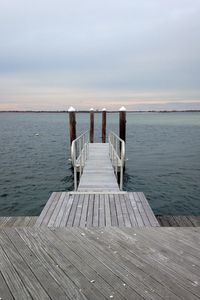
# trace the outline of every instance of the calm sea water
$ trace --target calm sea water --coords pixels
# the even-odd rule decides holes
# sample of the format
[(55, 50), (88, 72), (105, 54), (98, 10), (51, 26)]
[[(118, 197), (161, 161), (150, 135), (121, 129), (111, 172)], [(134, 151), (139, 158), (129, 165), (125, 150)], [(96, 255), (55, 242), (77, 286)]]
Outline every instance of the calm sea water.
[[(124, 189), (130, 191), (144, 191), (153, 209), (156, 214), (200, 214), (200, 113), (128, 113), (127, 118), (127, 159), (125, 176)], [(68, 114), (56, 113), (0, 113), (0, 215), (35, 215), (39, 214), (52, 191), (68, 191), (73, 189), (73, 175), (70, 162), (68, 123)], [(79, 133), (88, 128), (89, 118), (88, 114), (77, 114), (77, 124)], [(118, 133), (118, 114), (108, 114), (108, 127)], [(95, 141), (100, 141), (101, 115), (95, 114)]]

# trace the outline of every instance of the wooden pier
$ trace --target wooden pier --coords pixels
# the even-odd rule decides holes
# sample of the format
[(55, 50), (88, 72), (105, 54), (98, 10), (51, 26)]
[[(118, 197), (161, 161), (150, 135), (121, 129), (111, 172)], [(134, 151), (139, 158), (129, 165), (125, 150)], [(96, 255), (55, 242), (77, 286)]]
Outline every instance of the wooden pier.
[(89, 143), (89, 159), (85, 163), (85, 164), (78, 188), (78, 191), (92, 192), (107, 191), (119, 191), (119, 187), (115, 176), (109, 155), (109, 143)]
[(14, 299), (18, 300), (69, 299), (89, 299), (93, 300), (114, 299), (160, 300), (164, 299), (177, 300), (200, 300), (200, 287), (199, 283), (200, 273), (200, 233), (196, 228), (151, 228), (147, 229), (131, 228), (118, 228), (114, 227), (101, 229), (63, 228), (49, 228), (48, 227), (17, 228), (0, 230), (0, 297), (7, 300)]
[[(123, 191), (123, 176), (125, 161), (125, 143), (121, 138), (125, 137), (125, 114), (124, 107), (120, 112), (120, 119), (121, 125), (120, 136), (110, 133), (107, 144), (105, 134), (106, 114), (104, 109), (102, 132), (102, 143), (93, 143), (94, 125), (94, 110), (90, 112), (91, 130), (76, 138), (76, 118), (75, 111), (71, 107), (70, 114), (71, 124), (70, 128), (72, 145), (71, 149), (74, 174), (74, 190), (70, 192), (53, 192), (49, 199), (38, 217), (9, 217), (0, 218), (0, 300), (64, 300), (68, 299), (99, 300), (105, 299), (142, 300), (200, 300), (200, 227), (192, 228), (161, 228), (162, 222), (166, 225), (169, 220), (174, 224), (175, 220), (169, 216), (163, 218), (159, 216), (157, 220), (143, 192), (129, 192)], [(190, 223), (184, 219), (185, 225)]]
[(36, 222), (36, 226), (61, 227), (80, 227), (84, 228), (99, 227), (155, 227), (160, 226), (149, 205), (143, 193), (132, 193), (122, 192), (117, 192), (103, 193), (91, 192), (87, 193), (77, 192), (68, 193), (64, 192), (60, 193), (53, 193), (43, 210)]

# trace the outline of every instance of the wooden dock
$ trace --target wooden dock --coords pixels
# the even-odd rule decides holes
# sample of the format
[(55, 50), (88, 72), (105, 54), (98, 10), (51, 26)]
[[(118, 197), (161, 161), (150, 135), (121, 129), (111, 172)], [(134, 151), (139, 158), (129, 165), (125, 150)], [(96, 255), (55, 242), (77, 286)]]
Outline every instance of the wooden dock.
[(177, 300), (200, 300), (200, 286), (199, 282), (200, 274), (200, 229), (192, 228), (185, 229), (181, 228), (151, 228), (147, 229), (119, 228), (114, 227), (94, 229), (68, 228), (26, 227), (0, 230), (0, 299), (13, 300), (74, 299), (90, 299), (94, 300), (113, 299), (160, 300), (164, 299)]
[(85, 163), (85, 164), (78, 188), (78, 191), (92, 192), (107, 191), (119, 191), (119, 187), (116, 179), (109, 155), (109, 143), (89, 143), (89, 159)]
[[(166, 217), (159, 216), (157, 220), (143, 192), (130, 192), (122, 191), (124, 152), (123, 141), (113, 134), (108, 144), (89, 143), (88, 133), (83, 134), (76, 145), (73, 140), (77, 132), (73, 129), (71, 133), (75, 186), (75, 190), (70, 192), (55, 192), (51, 195), (39, 217), (8, 217), (0, 218), (0, 300), (63, 300), (70, 299), (97, 300), (107, 299), (126, 300), (200, 300), (200, 228), (163, 228), (158, 224), (167, 225)], [(123, 123), (122, 130), (125, 134), (125, 113), (123, 109), (120, 116)], [(76, 122), (74, 109), (70, 118), (75, 127)], [(117, 180), (118, 171), (120, 171), (120, 186)], [(174, 225), (176, 218), (168, 218)], [(77, 171), (81, 175), (78, 183)], [(190, 222), (184, 218), (185, 224)], [(91, 116), (95, 117), (92, 111)]]
[(112, 226), (119, 227), (149, 227), (160, 226), (149, 205), (143, 193), (132, 193), (122, 192), (117, 192), (103, 193), (91, 192), (87, 193), (83, 192), (71, 192), (53, 193), (47, 203), (36, 222), (36, 226), (61, 227), (88, 227), (86, 228), (95, 227), (108, 227)]

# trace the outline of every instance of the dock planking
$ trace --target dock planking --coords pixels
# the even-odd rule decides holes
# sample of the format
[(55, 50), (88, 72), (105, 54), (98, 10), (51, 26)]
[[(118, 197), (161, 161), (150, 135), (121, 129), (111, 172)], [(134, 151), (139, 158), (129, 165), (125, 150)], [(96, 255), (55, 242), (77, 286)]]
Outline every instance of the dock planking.
[(84, 299), (92, 299), (96, 300), (105, 299), (119, 299), (158, 300), (163, 299), (182, 300), (200, 300), (200, 287), (199, 283), (200, 273), (200, 255), (199, 251), (200, 237), (200, 228), (124, 228), (111, 227), (99, 228), (59, 228), (37, 227), (0, 229), (0, 298), (5, 299), (19, 300), (28, 299)]
[(157, 215), (156, 217), (160, 225), (160, 226), (165, 227), (200, 227), (200, 216), (188, 215), (183, 215), (179, 216), (175, 215)]
[(119, 191), (119, 187), (117, 181), (111, 162), (109, 155), (109, 143), (89, 143), (89, 158), (86, 160), (82, 175), (79, 182), (78, 191), (95, 191), (97, 192), (102, 191), (106, 192), (107, 191)]
[(35, 223), (38, 218), (38, 216), (18, 216), (16, 217), (0, 217), (0, 228), (7, 227), (21, 227), (19, 226), (25, 227), (30, 226), (30, 227), (35, 225)]
[(51, 196), (36, 222), (36, 226), (61, 227), (104, 227), (108, 226), (125, 227), (157, 227), (159, 224), (144, 195), (142, 192), (119, 192), (101, 193), (93, 192), (95, 193), (77, 192), (66, 192), (58, 193), (54, 192)]

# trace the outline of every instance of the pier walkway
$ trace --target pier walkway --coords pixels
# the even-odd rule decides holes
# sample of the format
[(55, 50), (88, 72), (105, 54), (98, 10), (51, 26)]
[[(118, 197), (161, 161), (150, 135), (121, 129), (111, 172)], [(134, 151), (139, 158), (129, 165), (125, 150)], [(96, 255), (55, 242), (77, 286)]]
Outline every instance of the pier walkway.
[[(89, 143), (88, 131), (72, 142), (72, 161), (74, 168), (75, 190), (72, 192), (56, 192), (52, 194), (36, 222), (36, 226), (61, 227), (81, 227), (85, 228), (98, 227), (158, 227), (160, 226), (145, 196), (142, 192), (128, 192), (122, 191), (123, 176), (125, 156), (125, 143), (118, 136), (111, 132), (109, 136), (109, 143)], [(79, 172), (80, 181), (77, 180), (77, 172)], [(118, 176), (121, 179), (118, 186)]]
[(200, 273), (200, 236), (198, 228), (151, 228), (147, 229), (131, 228), (105, 228), (93, 229), (71, 228), (23, 227), (25, 228), (12, 228), (0, 230), (0, 296), (2, 300), (64, 300), (68, 299), (99, 300), (107, 299), (128, 300), (167, 300), (200, 300), (200, 287), (199, 283)]
[(98, 227), (108, 227), (112, 226), (117, 227), (155, 227), (160, 226), (149, 205), (143, 193), (136, 192), (132, 193), (122, 192), (117, 192), (103, 193), (91, 192), (88, 193), (84, 192), (71, 192), (53, 193), (47, 203), (36, 222), (36, 226), (61, 227), (81, 227), (85, 228)]
[(119, 188), (113, 168), (109, 155), (109, 143), (89, 143), (89, 158), (85, 162), (85, 164), (78, 188), (78, 191), (97, 191), (95, 192), (104, 191), (119, 191)]
[[(124, 157), (120, 153), (122, 149), (122, 145), (116, 143), (117, 137), (112, 137), (107, 144), (89, 144), (87, 135), (83, 135), (78, 144), (73, 146), (74, 155), (72, 159), (74, 168), (75, 190), (70, 192), (53, 192), (38, 218), (33, 217), (5, 218), (0, 218), (0, 264), (0, 299), (13, 300), (69, 300), (73, 299), (94, 300), (110, 299), (123, 300), (200, 300), (200, 228), (161, 228), (143, 192), (130, 192), (122, 191)], [(120, 178), (119, 187), (117, 179), (118, 174)]]

